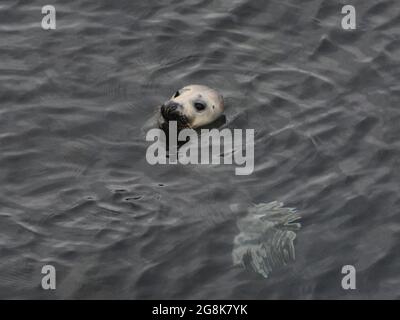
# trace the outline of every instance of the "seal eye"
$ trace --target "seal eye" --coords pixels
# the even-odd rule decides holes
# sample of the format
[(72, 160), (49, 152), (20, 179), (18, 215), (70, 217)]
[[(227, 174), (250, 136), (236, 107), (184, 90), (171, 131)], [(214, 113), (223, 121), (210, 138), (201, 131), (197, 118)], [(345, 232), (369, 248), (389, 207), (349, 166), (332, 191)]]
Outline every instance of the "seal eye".
[(195, 107), (197, 111), (201, 111), (205, 109), (207, 107), (202, 103), (197, 102), (197, 103), (194, 104), (194, 108)]
[(173, 98), (175, 98), (179, 96), (180, 94), (178, 90), (174, 95)]

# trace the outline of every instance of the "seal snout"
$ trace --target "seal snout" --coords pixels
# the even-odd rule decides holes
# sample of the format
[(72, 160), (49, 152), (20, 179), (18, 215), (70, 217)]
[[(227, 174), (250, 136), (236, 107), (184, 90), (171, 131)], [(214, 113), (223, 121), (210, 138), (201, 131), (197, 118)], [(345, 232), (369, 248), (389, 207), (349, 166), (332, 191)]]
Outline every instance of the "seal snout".
[(161, 106), (161, 113), (164, 119), (170, 121), (172, 120), (179, 121), (182, 115), (182, 113), (181, 115), (182, 105), (176, 102), (172, 101), (168, 101)]

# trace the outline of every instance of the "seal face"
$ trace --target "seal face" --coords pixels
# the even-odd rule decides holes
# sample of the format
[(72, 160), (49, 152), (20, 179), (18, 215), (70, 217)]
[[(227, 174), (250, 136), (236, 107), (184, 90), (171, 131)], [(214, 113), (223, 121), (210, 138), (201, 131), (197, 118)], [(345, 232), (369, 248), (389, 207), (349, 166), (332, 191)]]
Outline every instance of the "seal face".
[(197, 128), (211, 123), (217, 119), (223, 112), (224, 108), (223, 96), (215, 90), (206, 86), (200, 85), (189, 85), (175, 92), (173, 96), (160, 107), (159, 124), (159, 128), (165, 128), (168, 124), (169, 121), (177, 121), (178, 129), (189, 128)]

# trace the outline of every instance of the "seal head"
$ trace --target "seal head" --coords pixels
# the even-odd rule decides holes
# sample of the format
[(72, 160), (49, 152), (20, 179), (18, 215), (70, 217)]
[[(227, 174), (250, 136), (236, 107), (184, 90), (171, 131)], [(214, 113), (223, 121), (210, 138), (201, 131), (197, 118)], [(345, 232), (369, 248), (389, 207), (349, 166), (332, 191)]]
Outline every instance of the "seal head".
[(160, 114), (158, 123), (160, 128), (165, 128), (168, 124), (169, 121), (177, 121), (178, 127), (179, 129), (188, 128), (198, 128), (209, 124), (218, 119), (224, 110), (224, 104), (222, 95), (215, 90), (206, 86), (200, 85), (189, 85), (175, 92), (173, 96), (160, 107)]

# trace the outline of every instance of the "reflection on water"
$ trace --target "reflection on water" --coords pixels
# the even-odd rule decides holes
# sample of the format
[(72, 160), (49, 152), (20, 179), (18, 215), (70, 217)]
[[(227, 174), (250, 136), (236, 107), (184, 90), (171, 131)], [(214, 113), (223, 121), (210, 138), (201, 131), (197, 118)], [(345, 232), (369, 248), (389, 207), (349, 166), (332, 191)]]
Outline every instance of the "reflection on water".
[(234, 238), (233, 259), (234, 264), (239, 264), (256, 272), (268, 279), (270, 272), (287, 264), (295, 259), (295, 250), (293, 241), (297, 237), (295, 232), (299, 230), (301, 225), (293, 222), (300, 218), (293, 208), (284, 208), (283, 203), (275, 202), (268, 203), (261, 203), (249, 208), (248, 213), (242, 218), (237, 221), (237, 223), (240, 233)]

